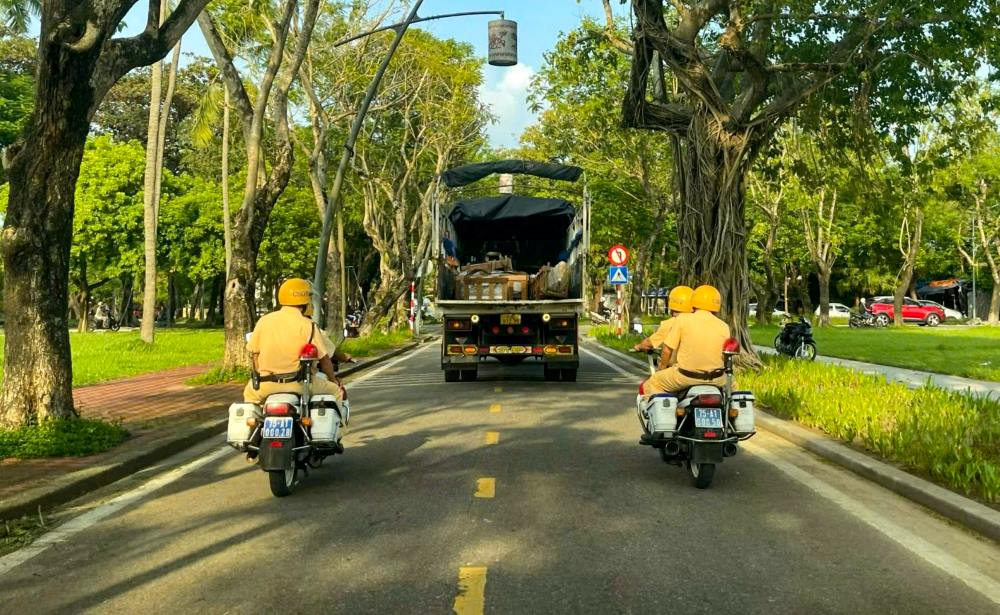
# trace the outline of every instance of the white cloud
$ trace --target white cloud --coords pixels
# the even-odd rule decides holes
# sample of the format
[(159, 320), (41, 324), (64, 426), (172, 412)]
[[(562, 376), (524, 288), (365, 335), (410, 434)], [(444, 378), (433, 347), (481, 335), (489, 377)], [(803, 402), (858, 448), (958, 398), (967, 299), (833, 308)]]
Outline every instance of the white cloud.
[(535, 121), (535, 115), (528, 109), (527, 92), (536, 71), (523, 63), (507, 68), (485, 68), (485, 80), (480, 89), (481, 100), (490, 107), (492, 113), (496, 118), (496, 122), (487, 128), (490, 145), (497, 147), (513, 147), (518, 145), (519, 138), (524, 129)]

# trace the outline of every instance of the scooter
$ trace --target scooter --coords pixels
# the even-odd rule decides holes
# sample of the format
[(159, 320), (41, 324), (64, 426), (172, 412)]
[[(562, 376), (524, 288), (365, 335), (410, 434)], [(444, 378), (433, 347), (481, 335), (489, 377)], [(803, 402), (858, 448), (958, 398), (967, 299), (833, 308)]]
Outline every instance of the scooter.
[[(314, 344), (306, 343), (300, 351), (299, 368), (295, 381), (302, 384), (303, 394), (281, 393), (268, 396), (263, 407), (249, 403), (235, 403), (230, 406), (227, 436), (227, 443), (237, 450), (258, 458), (261, 469), (267, 473), (272, 494), (277, 497), (289, 496), (297, 484), (299, 475), (307, 475), (310, 468), (318, 468), (327, 457), (345, 452), (341, 441), (342, 431), (351, 418), (348, 400), (338, 401), (333, 395), (311, 395), (311, 386), (315, 378), (314, 372), (319, 360), (318, 350)], [(251, 381), (258, 387), (260, 376), (254, 369)]]
[[(636, 401), (637, 415), (643, 431), (639, 443), (656, 449), (665, 463), (687, 467), (696, 488), (705, 489), (711, 485), (716, 467), (725, 458), (738, 454), (738, 443), (752, 437), (756, 432), (754, 426), (754, 395), (748, 391), (733, 391), (733, 361), (739, 350), (738, 340), (730, 338), (723, 347), (724, 371), (727, 379), (723, 389), (713, 385), (696, 385), (675, 395), (670, 393), (645, 394), (645, 380), (640, 386)], [(657, 351), (648, 351), (647, 358), (651, 376), (655, 373)]]
[(849, 328), (881, 328), (885, 326), (885, 324), (874, 316), (870, 311), (864, 310), (858, 312), (850, 312), (849, 319)]

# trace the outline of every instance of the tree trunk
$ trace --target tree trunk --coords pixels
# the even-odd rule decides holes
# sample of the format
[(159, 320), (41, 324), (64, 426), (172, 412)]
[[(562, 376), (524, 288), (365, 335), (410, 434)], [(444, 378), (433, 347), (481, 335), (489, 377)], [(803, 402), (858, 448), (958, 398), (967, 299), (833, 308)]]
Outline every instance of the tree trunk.
[(245, 334), (252, 331), (255, 321), (254, 291), (256, 272), (256, 255), (246, 237), (240, 237), (240, 224), (237, 220), (234, 239), (234, 248), (229, 278), (226, 285), (224, 298), (225, 332), (225, 343), (223, 369), (249, 366), (245, 343)]
[[(151, 68), (151, 83), (145, 155), (144, 188), (143, 199), (144, 213), (143, 217), (144, 239), (144, 270), (143, 309), (140, 330), (140, 340), (151, 345), (154, 341), (155, 327), (156, 285), (156, 240), (157, 224), (155, 196), (156, 187), (159, 137), (162, 73), (162, 62), (155, 62)], [(161, 0), (161, 19), (165, 18), (165, 12), (162, 8), (166, 0)]]
[(829, 309), (830, 301), (830, 283), (832, 272), (829, 268), (821, 268), (818, 274), (819, 282), (820, 312), (819, 326), (830, 326), (830, 321)]
[(231, 268), (232, 256), (232, 240), (231, 217), (229, 197), (229, 158), (230, 136), (230, 94), (228, 85), (224, 83), (223, 131), (222, 142), (222, 187), (222, 199), (223, 215), (225, 262), (225, 276), (228, 277)]
[(988, 318), (988, 324), (992, 325), (996, 325), (1000, 324), (1000, 279), (995, 278), (992, 292)]
[(907, 243), (906, 248), (902, 249), (902, 236), (901, 239), (901, 247), (903, 262), (897, 286), (894, 292), (894, 326), (900, 326), (904, 324), (902, 309), (903, 297), (910, 287), (913, 280), (914, 269), (922, 238), (923, 213), (921, 209), (917, 208), (914, 215), (914, 229), (910, 235), (906, 226), (906, 215), (904, 212), (904, 226), (900, 234), (906, 233), (905, 238)]
[[(68, 284), (75, 188), (89, 126), (88, 108), (94, 94), (90, 81), (96, 54), (76, 54), (42, 43), (40, 52), (35, 108), (23, 144), (12, 154), (8, 177), (10, 188), (2, 241), (4, 272), (5, 339), (3, 384), (0, 393), (0, 426), (9, 427), (32, 424), (50, 418), (76, 417), (72, 394), (72, 372), (68, 323)], [(70, 54), (68, 62), (61, 54)]]
[(692, 121), (676, 164), (680, 167), (679, 187), (682, 203), (678, 215), (680, 281), (694, 287), (708, 283), (718, 288), (722, 296), (722, 309), (719, 315), (727, 324), (745, 352), (753, 355), (753, 348), (747, 327), (747, 299), (749, 287), (745, 244), (747, 235), (744, 211), (744, 179), (750, 162), (748, 136), (725, 135), (709, 128), (710, 118), (698, 114)]
[(765, 276), (765, 282), (762, 289), (762, 293), (757, 298), (757, 309), (755, 317), (758, 324), (770, 324), (772, 317), (776, 295), (776, 281), (774, 275), (772, 257), (779, 227), (778, 220), (772, 218), (762, 260), (762, 265)]

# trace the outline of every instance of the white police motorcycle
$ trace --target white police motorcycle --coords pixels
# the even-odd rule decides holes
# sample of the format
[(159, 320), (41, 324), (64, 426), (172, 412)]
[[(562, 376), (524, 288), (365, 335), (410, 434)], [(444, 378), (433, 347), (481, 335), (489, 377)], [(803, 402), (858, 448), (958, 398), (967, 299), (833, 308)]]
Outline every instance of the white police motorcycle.
[[(725, 458), (735, 456), (738, 451), (738, 443), (751, 437), (756, 433), (754, 426), (754, 397), (750, 391), (733, 391), (733, 360), (740, 350), (737, 339), (729, 338), (723, 346), (724, 369), (727, 384), (722, 388), (712, 385), (695, 385), (677, 395), (666, 393), (645, 394), (642, 383), (636, 399), (637, 413), (643, 432), (639, 443), (657, 449), (664, 462), (675, 465), (686, 465), (696, 488), (707, 489), (713, 480), (716, 466)], [(647, 357), (651, 376), (655, 371), (655, 351), (649, 351)]]
[[(258, 458), (261, 469), (267, 473), (272, 494), (277, 497), (289, 496), (297, 483), (299, 474), (308, 474), (308, 468), (318, 468), (325, 458), (345, 451), (341, 443), (342, 429), (349, 423), (350, 411), (348, 400), (338, 401), (333, 395), (312, 395), (310, 391), (319, 357), (317, 346), (307, 342), (300, 352), (298, 372), (287, 381), (302, 382), (303, 394), (278, 393), (268, 396), (263, 406), (249, 403), (235, 403), (230, 406), (227, 436), (227, 443), (237, 450)], [(255, 388), (260, 381), (260, 375), (254, 371), (252, 375)]]

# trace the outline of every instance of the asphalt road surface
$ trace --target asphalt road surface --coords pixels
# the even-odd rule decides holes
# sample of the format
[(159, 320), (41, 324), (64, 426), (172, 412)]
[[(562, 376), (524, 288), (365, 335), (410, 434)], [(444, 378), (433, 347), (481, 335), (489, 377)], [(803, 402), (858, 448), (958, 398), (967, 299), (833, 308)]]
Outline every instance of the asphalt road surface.
[(720, 467), (710, 490), (695, 490), (684, 470), (664, 464), (653, 450), (639, 445), (633, 405), (638, 372), (588, 345), (577, 383), (544, 383), (539, 366), (483, 367), (478, 383), (444, 383), (438, 364), (438, 346), (429, 343), (407, 357), (357, 377), (350, 386), (353, 414), (345, 452), (308, 476), (288, 499), (272, 498), (263, 472), (213, 442), (161, 468), (121, 483), (63, 513), (62, 525), (30, 548), (0, 559), (0, 610), (4, 613), (481, 613), (772, 613), (983, 614), (1000, 612), (1000, 548), (939, 519), (919, 507), (762, 432)]

